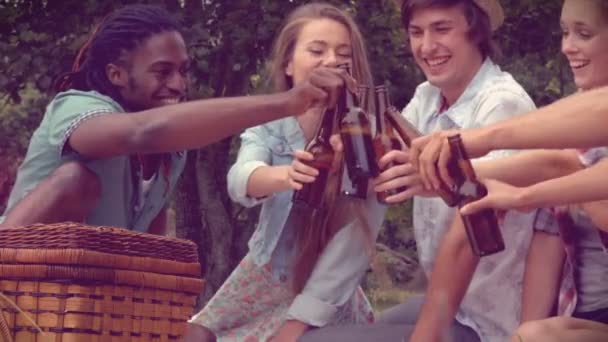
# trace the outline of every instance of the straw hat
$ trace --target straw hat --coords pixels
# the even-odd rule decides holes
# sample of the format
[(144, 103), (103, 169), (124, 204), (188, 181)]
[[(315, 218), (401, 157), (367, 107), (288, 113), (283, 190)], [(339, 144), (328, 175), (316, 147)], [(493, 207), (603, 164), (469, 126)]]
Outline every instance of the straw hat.
[[(504, 12), (502, 7), (498, 0), (471, 0), (476, 4), (487, 14), (490, 20), (490, 24), (493, 31), (497, 29), (501, 26), (504, 21)], [(403, 4), (408, 0), (395, 0), (399, 8), (402, 8)]]
[(501, 26), (504, 21), (504, 14), (503, 9), (498, 0), (473, 0), (488, 16), (490, 18), (490, 22), (492, 30), (496, 30)]

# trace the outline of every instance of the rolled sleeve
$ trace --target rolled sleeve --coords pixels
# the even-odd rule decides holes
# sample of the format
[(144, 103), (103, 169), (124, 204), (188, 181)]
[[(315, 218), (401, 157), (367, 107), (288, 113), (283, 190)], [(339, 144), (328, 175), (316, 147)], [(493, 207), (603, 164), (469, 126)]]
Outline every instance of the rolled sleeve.
[(232, 200), (246, 207), (253, 207), (263, 202), (268, 197), (256, 198), (252, 197), (247, 194), (247, 186), (250, 175), (258, 168), (264, 166), (269, 166), (265, 162), (259, 161), (250, 161), (241, 164), (237, 168), (232, 167), (228, 175), (228, 188), (229, 194)]
[(70, 151), (69, 146), (69, 140), (74, 131), (81, 125), (88, 120), (101, 115), (113, 113), (122, 112), (122, 108), (103, 96), (92, 92), (66, 92), (57, 96), (49, 106), (47, 110), (48, 130), (48, 143), (53, 146), (56, 146), (60, 157), (65, 153)]
[(271, 152), (266, 143), (263, 124), (246, 130), (241, 136), (241, 145), (236, 162), (230, 169), (227, 176), (227, 183), (228, 193), (231, 199), (246, 207), (252, 207), (258, 205), (269, 197), (259, 198), (252, 197), (247, 194), (247, 186), (250, 176), (257, 168), (270, 165), (271, 159)]
[[(384, 213), (383, 208), (375, 208), (367, 211), (372, 215), (368, 218), (372, 232), (371, 236), (366, 235), (355, 219), (336, 234), (328, 244), (319, 259), (310, 277), (301, 293), (295, 299), (288, 312), (288, 319), (294, 319), (316, 327), (322, 327), (331, 322), (339, 308), (346, 304), (349, 299), (353, 296), (371, 262), (370, 253), (367, 249), (373, 246), (378, 232), (379, 225), (376, 218), (380, 217), (380, 223)], [(371, 245), (366, 241), (371, 238)]]
[(297, 320), (311, 326), (320, 327), (327, 325), (333, 318), (337, 312), (338, 307), (323, 301), (307, 293), (302, 293), (296, 296), (289, 309), (287, 316), (287, 320)]

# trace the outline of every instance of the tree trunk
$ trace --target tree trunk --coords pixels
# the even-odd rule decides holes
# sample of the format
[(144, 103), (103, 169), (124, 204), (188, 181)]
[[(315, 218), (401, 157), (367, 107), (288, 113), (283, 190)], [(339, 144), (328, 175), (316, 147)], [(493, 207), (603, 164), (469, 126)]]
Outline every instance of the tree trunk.
[(204, 259), (206, 260), (206, 285), (202, 298), (205, 303), (221, 285), (239, 261), (229, 257), (232, 248), (234, 232), (231, 216), (231, 208), (226, 189), (226, 177), (228, 165), (228, 156), (230, 145), (230, 137), (218, 143), (198, 151), (198, 157), (196, 161), (196, 187), (200, 201), (200, 216), (203, 230), (206, 232), (207, 240), (202, 242)]
[[(199, 260), (201, 264), (201, 272), (203, 277), (206, 278), (207, 270), (207, 254), (206, 256), (207, 242), (209, 241), (208, 232), (203, 227), (200, 212), (200, 200), (197, 188), (196, 163), (198, 156), (197, 151), (189, 151), (187, 163), (175, 193), (176, 231), (176, 236), (179, 238), (187, 239), (196, 243), (198, 247)], [(197, 308), (200, 309), (206, 302), (205, 298), (202, 293), (197, 300)]]

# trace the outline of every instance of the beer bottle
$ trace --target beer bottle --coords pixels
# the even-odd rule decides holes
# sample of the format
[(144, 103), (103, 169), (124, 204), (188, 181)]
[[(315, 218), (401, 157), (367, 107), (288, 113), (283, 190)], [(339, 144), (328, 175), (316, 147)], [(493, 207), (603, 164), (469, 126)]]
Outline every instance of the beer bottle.
[[(469, 241), (474, 253), (480, 256), (490, 255), (504, 250), (505, 246), (495, 213), (493, 209), (487, 208), (476, 213), (467, 215), (462, 215), (462, 217)], [(458, 204), (460, 208), (466, 204), (477, 200), (487, 195), (487, 188), (477, 180), (473, 167), (467, 155), (463, 144), (460, 135), (457, 134), (448, 138), (449, 145), (457, 164), (457, 169), (452, 174), (455, 179), (458, 194), (460, 199)]]
[[(411, 123), (401, 116), (401, 114), (397, 111), (395, 107), (391, 106), (389, 108), (385, 113), (386, 116), (393, 127), (397, 132), (399, 136), (407, 147), (411, 147), (412, 141), (422, 135)], [(438, 194), (448, 206), (453, 207), (457, 205), (459, 199), (458, 194), (445, 183), (441, 182), (440, 189), (436, 191)], [(455, 165), (450, 165), (450, 170), (455, 168)], [(453, 160), (452, 162), (449, 164), (453, 164)]]
[(372, 144), (371, 126), (366, 114), (360, 106), (357, 98), (347, 87), (343, 87), (341, 95), (338, 102), (337, 113), (341, 117), (340, 126), (340, 133), (344, 148), (344, 155), (349, 177), (354, 182), (377, 176), (378, 172)]
[[(344, 172), (342, 179), (342, 188), (341, 193), (347, 196), (362, 199), (366, 199), (367, 197), (369, 178), (361, 178), (354, 180), (349, 177), (348, 171), (345, 167)], [(366, 85), (359, 85), (357, 90), (360, 106), (366, 113), (369, 113), (369, 87)]]
[(359, 100), (360, 106), (366, 113), (369, 113), (370, 108), (369, 95), (369, 90), (370, 90), (369, 86), (365, 85), (358, 85), (358, 90), (357, 88), (358, 93), (357, 96)]
[(313, 155), (312, 161), (302, 161), (307, 165), (317, 169), (319, 173), (314, 182), (310, 183), (304, 183), (302, 189), (295, 191), (292, 200), (294, 203), (305, 203), (311, 207), (316, 208), (320, 206), (327, 182), (329, 174), (334, 158), (334, 151), (329, 141), (333, 128), (333, 123), (335, 119), (335, 109), (326, 109), (321, 120), (314, 136), (307, 146), (305, 150)]
[[(375, 88), (376, 102), (376, 133), (374, 137), (373, 142), (377, 165), (382, 157), (391, 150), (401, 150), (403, 146), (398, 138), (395, 136), (393, 127), (388, 120), (386, 113), (391, 107), (388, 91), (386, 86), (382, 85)], [(386, 198), (406, 190), (406, 187), (399, 188), (377, 193), (377, 198), (380, 203), (386, 203)], [(394, 162), (387, 165), (386, 169), (395, 166)]]

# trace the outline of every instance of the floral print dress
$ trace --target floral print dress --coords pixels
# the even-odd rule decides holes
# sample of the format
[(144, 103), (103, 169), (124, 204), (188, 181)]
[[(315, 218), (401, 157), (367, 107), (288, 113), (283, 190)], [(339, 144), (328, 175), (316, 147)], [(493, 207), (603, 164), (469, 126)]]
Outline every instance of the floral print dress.
[[(248, 255), (240, 263), (201, 312), (194, 316), (190, 322), (204, 326), (215, 334), (218, 342), (263, 342), (268, 341), (284, 322), (291, 304), (295, 296), (292, 292), (288, 281), (282, 281), (273, 279), (269, 264), (259, 268)], [(372, 323), (374, 319), (373, 311), (360, 286), (348, 302), (339, 309), (333, 321), (328, 325), (336, 325)]]

